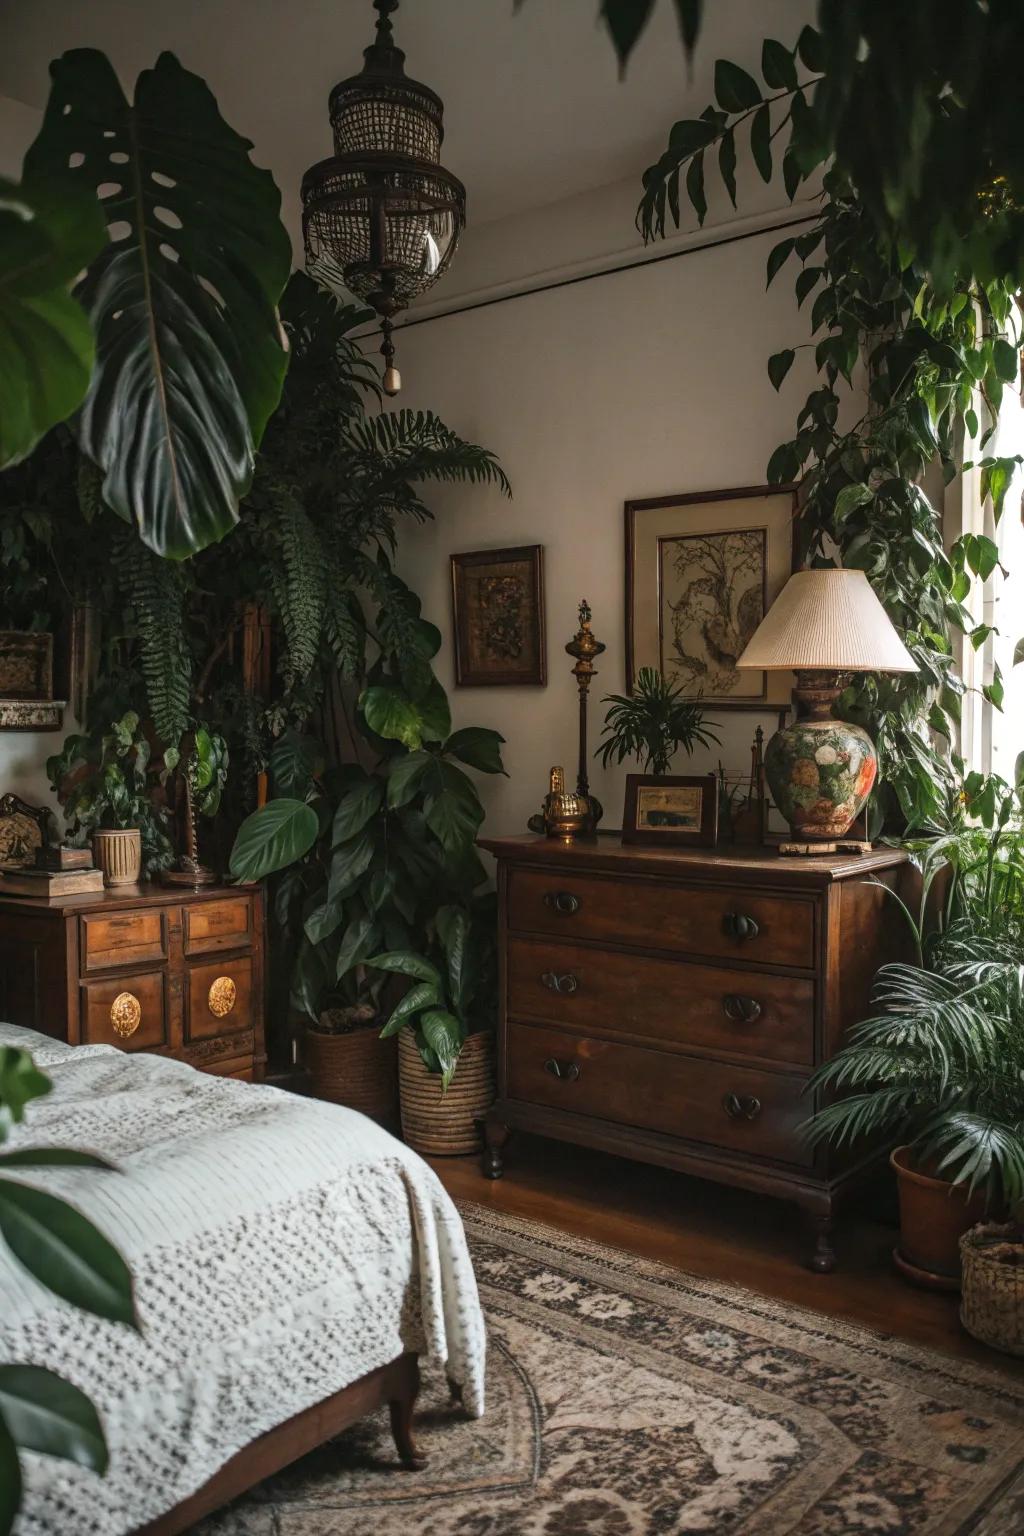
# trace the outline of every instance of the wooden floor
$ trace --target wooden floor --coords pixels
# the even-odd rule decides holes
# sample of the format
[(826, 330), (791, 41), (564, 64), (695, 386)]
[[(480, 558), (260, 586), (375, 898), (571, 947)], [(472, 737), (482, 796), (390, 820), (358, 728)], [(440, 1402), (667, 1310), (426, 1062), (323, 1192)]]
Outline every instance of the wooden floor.
[(488, 1205), (708, 1277), (713, 1277), (999, 1368), (1024, 1379), (1024, 1363), (981, 1346), (962, 1330), (957, 1316), (958, 1298), (915, 1289), (894, 1272), (890, 1256), (896, 1239), (894, 1194), (886, 1183), (852, 1207), (838, 1230), (839, 1267), (831, 1276), (819, 1276), (802, 1266), (808, 1244), (800, 1212), (785, 1203), (599, 1153), (520, 1134), (506, 1148), (506, 1173), (500, 1181), (484, 1180), (476, 1158), (432, 1159), (432, 1164), (454, 1199)]

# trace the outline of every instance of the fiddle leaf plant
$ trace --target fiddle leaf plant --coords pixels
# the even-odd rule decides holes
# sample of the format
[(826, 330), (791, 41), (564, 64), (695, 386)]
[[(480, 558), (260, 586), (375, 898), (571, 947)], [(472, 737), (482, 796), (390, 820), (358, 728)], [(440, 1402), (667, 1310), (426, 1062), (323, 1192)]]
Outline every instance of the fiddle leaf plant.
[(74, 426), (82, 451), (103, 470), (103, 498), (158, 555), (182, 560), (223, 537), (238, 522), (238, 508), (252, 481), (256, 449), (280, 395), (287, 360), (275, 306), (290, 272), (290, 244), (280, 219), (280, 195), (270, 174), (249, 161), (250, 144), (225, 123), (206, 84), (166, 52), (139, 77), (133, 101), (127, 101), (111, 63), (97, 50), (70, 50), (51, 65), (52, 87), (41, 131), (25, 158), (24, 179), (30, 196), (48, 193), (70, 179), (78, 194), (100, 198), (109, 240), (76, 290), (96, 334), (96, 363), (89, 390)]
[[(93, 1154), (65, 1148), (22, 1147), (0, 1152), (0, 1235), (16, 1261), (47, 1289), (73, 1305), (105, 1319), (138, 1329), (131, 1274), (121, 1255), (95, 1225), (65, 1201), (22, 1181), (22, 1172), (55, 1167), (111, 1171), (111, 1164)], [(10, 1536), (21, 1504), (23, 1487), (20, 1453), (27, 1451), (71, 1461), (102, 1475), (108, 1466), (108, 1451), (101, 1421), (88, 1395), (55, 1372), (35, 1365), (13, 1363), (0, 1366), (0, 1536)], [(0, 1044), (0, 1144), (6, 1141), (10, 1128), (24, 1120), (25, 1105), (51, 1092), (52, 1084), (24, 1049)]]

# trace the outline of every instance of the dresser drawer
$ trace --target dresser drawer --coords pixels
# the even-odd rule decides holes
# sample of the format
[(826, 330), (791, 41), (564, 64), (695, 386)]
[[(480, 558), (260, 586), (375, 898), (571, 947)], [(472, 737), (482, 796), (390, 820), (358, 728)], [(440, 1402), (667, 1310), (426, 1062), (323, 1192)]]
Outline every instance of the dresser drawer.
[(725, 1063), (584, 1037), (540, 1026), (511, 1023), (508, 1033), (508, 1098), (702, 1142), (733, 1151), (807, 1166), (814, 1156), (795, 1131), (809, 1115), (813, 1105), (802, 1078), (733, 1066)]
[(82, 1043), (114, 1045), (129, 1050), (154, 1050), (168, 1045), (167, 1017), (164, 970), (83, 983), (81, 1013)]
[(151, 907), (138, 910), (108, 914), (84, 914), (79, 919), (83, 975), (110, 968), (163, 960), (167, 955), (167, 909)]
[(746, 891), (743, 887), (680, 885), (641, 880), (621, 881), (568, 873), (515, 869), (509, 875), (508, 926), (513, 930), (570, 938), (584, 938), (712, 957), (741, 958), (758, 963), (812, 969), (815, 964), (815, 913), (812, 899)]
[(251, 1028), (253, 1023), (252, 1008), (252, 962), (248, 956), (193, 965), (188, 968), (186, 982), (185, 1042), (207, 1039)]
[(195, 903), (184, 910), (184, 953), (190, 955), (246, 947), (251, 943), (251, 917), (252, 905), (249, 899), (243, 897)]
[(814, 983), (810, 980), (762, 972), (736, 970), (641, 956), (588, 946), (514, 936), (508, 943), (508, 1007), (511, 1015), (589, 1030), (608, 1031), (640, 1039), (721, 1053), (737, 1052), (801, 1066), (814, 1065)]

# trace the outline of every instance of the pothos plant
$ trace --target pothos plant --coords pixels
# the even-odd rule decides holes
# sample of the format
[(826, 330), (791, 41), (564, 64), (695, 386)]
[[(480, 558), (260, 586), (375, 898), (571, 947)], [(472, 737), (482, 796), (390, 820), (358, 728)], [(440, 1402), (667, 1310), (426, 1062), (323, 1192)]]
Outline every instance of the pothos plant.
[[(0, 1235), (15, 1261), (48, 1290), (65, 1301), (105, 1319), (138, 1329), (131, 1275), (121, 1255), (94, 1224), (64, 1200), (23, 1180), (25, 1174), (49, 1168), (109, 1170), (111, 1165), (94, 1154), (66, 1148), (21, 1146), (0, 1153)], [(95, 1407), (83, 1391), (55, 1372), (35, 1365), (11, 1363), (0, 1366), (0, 1536), (11, 1533), (20, 1506), (23, 1487), (20, 1454), (27, 1451), (71, 1461), (102, 1475), (109, 1463), (105, 1434)], [(50, 1092), (53, 1084), (37, 1067), (27, 1050), (0, 1044), (0, 1145), (6, 1141), (11, 1129), (23, 1121), (26, 1105)]]
[(325, 770), (323, 749), (315, 739), (286, 732), (270, 756), (273, 797), (242, 824), (231, 857), (231, 874), (243, 880), (277, 874), (272, 908), (277, 936), (291, 956), (291, 1001), (296, 1012), (315, 1023), (325, 1006), (370, 1003), (377, 1009), (388, 977), (399, 973), (430, 989), (392, 1015), (391, 1030), (404, 1021), (413, 1028), (425, 1063), (450, 1081), (466, 1033), (493, 1021), (495, 926), (492, 896), (484, 895), (485, 873), (473, 845), (484, 811), (468, 768), (487, 774), (503, 773), (498, 733), (473, 726), (453, 732), (447, 697), (430, 664), (440, 645), (440, 632), (420, 616), (418, 599), (405, 588), (406, 648), (381, 650), (355, 703), (355, 719), (368, 761)]
[[(973, 231), (964, 229), (955, 267), (924, 264), (912, 234), (879, 215), (864, 158), (826, 130), (842, 89), (867, 117), (873, 111), (866, 81), (875, 63), (858, 64), (834, 48), (828, 32), (806, 27), (792, 48), (767, 38), (762, 51), (761, 82), (733, 62), (717, 61), (714, 102), (698, 118), (675, 124), (664, 156), (646, 172), (637, 221), (648, 240), (664, 234), (668, 219), (679, 224), (681, 186), (701, 222), (706, 214), (705, 169), (713, 154), (727, 192), (735, 204), (737, 137), (747, 132), (753, 161), (769, 181), (779, 156), (790, 199), (827, 160), (818, 212), (806, 229), (777, 243), (767, 259), (769, 284), (789, 261), (798, 262), (795, 290), (799, 306), (810, 302), (810, 348), (820, 378), (798, 414), (795, 436), (775, 450), (767, 469), (770, 483), (800, 482), (800, 553), (809, 564), (839, 563), (864, 569), (916, 661), (918, 673), (892, 677), (865, 676), (839, 701), (843, 715), (865, 725), (877, 741), (881, 768), (873, 816), (912, 827), (947, 823), (962, 769), (953, 752), (964, 688), (954, 661), (954, 635), (960, 631), (978, 649), (993, 631), (973, 618), (969, 604), (972, 584), (990, 577), (1000, 558), (994, 541), (971, 532), (945, 548), (941, 516), (921, 484), (927, 467), (937, 460), (948, 482), (964, 466), (963, 439), (978, 441), (981, 493), (990, 497), (997, 523), (1018, 458), (984, 455), (1004, 386), (1017, 376), (1020, 335), (1016, 302), (1019, 268), (1015, 247), (1007, 246), (997, 267), (988, 258), (993, 211), (983, 200), (974, 202)], [(842, 385), (851, 386), (862, 364), (866, 388), (865, 409), (853, 422), (841, 419)], [(780, 389), (799, 349), (795, 345), (768, 359), (769, 379)], [(1003, 685), (997, 668), (985, 694), (996, 708), (1002, 705)], [(959, 102), (931, 104), (962, 130)], [(851, 27), (866, 7), (850, 6)]]

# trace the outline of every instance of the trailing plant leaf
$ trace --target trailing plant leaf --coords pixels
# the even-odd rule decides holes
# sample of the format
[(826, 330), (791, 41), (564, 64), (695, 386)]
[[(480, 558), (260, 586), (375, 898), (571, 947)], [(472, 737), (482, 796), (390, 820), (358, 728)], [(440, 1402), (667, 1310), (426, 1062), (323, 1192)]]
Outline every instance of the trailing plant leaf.
[(53, 83), (41, 131), (25, 160), (29, 185), (70, 177), (85, 192), (101, 193), (111, 241), (78, 290), (98, 338), (95, 372), (76, 427), (82, 450), (105, 470), (103, 496), (157, 554), (181, 560), (224, 536), (237, 522), (239, 500), (250, 487), (256, 447), (280, 393), (286, 362), (274, 309), (290, 267), (289, 243), (279, 217), (280, 198), (269, 173), (257, 170), (249, 161), (250, 144), (226, 125), (207, 86), (166, 53), (138, 79), (133, 103), (126, 101), (113, 68), (101, 53), (85, 49), (67, 53), (50, 67)]
[(131, 1275), (121, 1255), (92, 1223), (69, 1205), (46, 1192), (6, 1179), (0, 1179), (0, 1232), (14, 1256), (43, 1285), (73, 1305), (104, 1318), (137, 1327)]
[(0, 470), (27, 456), (50, 428), (68, 418), (79, 406), (89, 386), (95, 355), (94, 335), (86, 313), (69, 291), (82, 269), (91, 263), (105, 242), (105, 224), (94, 193), (70, 183), (66, 175), (46, 184), (17, 186), (0, 177)]
[(104, 1434), (96, 1409), (82, 1391), (50, 1370), (30, 1365), (7, 1364), (0, 1367), (0, 1422), (5, 1423), (19, 1448), (75, 1462), (101, 1475), (107, 1470), (108, 1454)]

